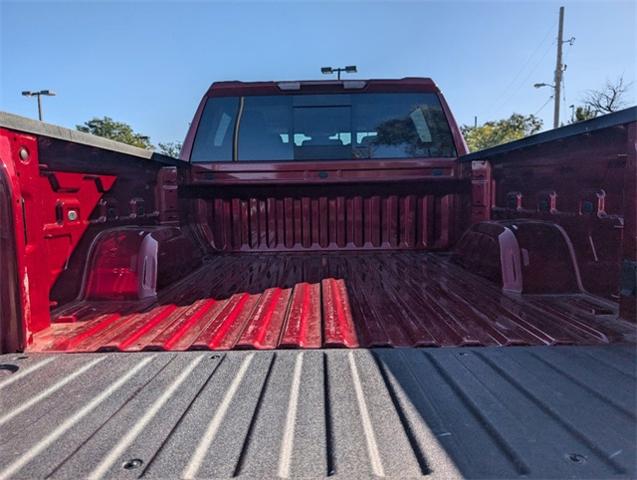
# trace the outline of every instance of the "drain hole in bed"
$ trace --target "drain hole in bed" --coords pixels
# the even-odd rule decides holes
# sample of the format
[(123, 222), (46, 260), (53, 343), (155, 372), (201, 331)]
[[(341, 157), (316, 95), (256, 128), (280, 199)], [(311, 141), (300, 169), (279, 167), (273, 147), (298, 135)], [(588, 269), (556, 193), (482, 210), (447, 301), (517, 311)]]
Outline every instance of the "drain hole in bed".
[(137, 469), (143, 465), (143, 461), (140, 459), (135, 458), (127, 461), (122, 465), (124, 469), (129, 470)]
[(17, 365), (7, 364), (0, 364), (0, 377), (7, 376), (12, 374), (18, 371), (19, 367)]
[(579, 454), (575, 453), (572, 453), (567, 455), (568, 460), (569, 460), (573, 463), (581, 464), (586, 463), (587, 459), (584, 455)]

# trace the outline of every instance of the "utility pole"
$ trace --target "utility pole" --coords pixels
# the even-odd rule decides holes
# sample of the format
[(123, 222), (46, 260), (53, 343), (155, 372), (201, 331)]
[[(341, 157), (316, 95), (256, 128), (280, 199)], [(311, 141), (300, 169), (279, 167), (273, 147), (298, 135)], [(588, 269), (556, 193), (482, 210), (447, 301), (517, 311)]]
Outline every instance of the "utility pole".
[(560, 107), (561, 87), (563, 70), (562, 59), (563, 35), (564, 7), (561, 5), (559, 12), (559, 20), (557, 46), (556, 67), (554, 77), (554, 116), (553, 127), (558, 129), (560, 120)]
[(554, 84), (540, 83), (534, 83), (535, 88), (549, 87), (553, 89), (554, 107), (554, 115), (553, 128), (558, 128), (560, 120), (560, 101), (563, 73), (567, 67), (562, 62), (562, 48), (564, 43), (567, 43), (572, 46), (575, 41), (575, 37), (571, 37), (567, 40), (563, 40), (564, 7), (562, 5), (559, 12), (559, 20), (557, 44), (556, 69), (554, 75)]

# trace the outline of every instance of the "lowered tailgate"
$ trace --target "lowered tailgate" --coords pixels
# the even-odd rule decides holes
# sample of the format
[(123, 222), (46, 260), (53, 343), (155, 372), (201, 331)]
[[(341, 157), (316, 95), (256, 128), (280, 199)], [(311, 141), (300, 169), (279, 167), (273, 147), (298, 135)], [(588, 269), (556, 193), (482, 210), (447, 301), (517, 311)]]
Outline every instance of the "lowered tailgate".
[(0, 357), (0, 478), (117, 478), (338, 477), (480, 477), (587, 478), (632, 477), (636, 476), (635, 361), (634, 346), (615, 345), (604, 347), (539, 347), (226, 352), (62, 354), (7, 355)]

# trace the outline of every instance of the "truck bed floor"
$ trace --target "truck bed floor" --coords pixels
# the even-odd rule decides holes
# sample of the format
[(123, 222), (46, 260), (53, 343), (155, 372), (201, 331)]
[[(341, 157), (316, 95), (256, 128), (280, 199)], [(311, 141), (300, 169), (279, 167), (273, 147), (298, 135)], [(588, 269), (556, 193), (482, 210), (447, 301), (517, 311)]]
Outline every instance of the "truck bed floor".
[(635, 349), (631, 346), (604, 346), (414, 349), (376, 349), (227, 352), (54, 354), (2, 355), (0, 363), (0, 479), (199, 478), (442, 478), (578, 478), (585, 479), (636, 478), (637, 426), (635, 422)]
[(503, 294), (499, 288), (451, 263), (445, 255), (411, 252), (390, 253), (252, 254), (217, 255), (184, 280), (164, 290), (155, 302), (77, 302), (56, 312), (53, 326), (35, 336), (30, 351), (167, 350), (209, 349), (214, 350), (245, 349), (399, 346), (464, 346), (570, 344), (602, 344), (634, 338), (634, 327), (617, 319), (614, 304), (589, 295), (515, 296)]

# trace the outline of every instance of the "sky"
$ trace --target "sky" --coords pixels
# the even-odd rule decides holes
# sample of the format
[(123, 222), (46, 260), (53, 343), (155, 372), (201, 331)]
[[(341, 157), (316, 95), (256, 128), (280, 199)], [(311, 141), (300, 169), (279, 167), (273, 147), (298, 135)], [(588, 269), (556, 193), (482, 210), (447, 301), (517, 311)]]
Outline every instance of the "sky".
[[(41, 2), (0, 0), (0, 110), (37, 119), (36, 99), (20, 96), (23, 90), (53, 89), (58, 96), (43, 99), (44, 118), (47, 122), (72, 128), (94, 117), (108, 116), (130, 124), (137, 131), (151, 137), (152, 143), (182, 141), (202, 95), (214, 80), (298, 80), (327, 78), (319, 72), (321, 66), (357, 65), (358, 73), (347, 78), (400, 78), (408, 76), (430, 76), (440, 86), (459, 124), (472, 124), (509, 117), (513, 112), (538, 115), (550, 129), (552, 122), (551, 88), (533, 89), (533, 83), (553, 81), (559, 5), (565, 5), (564, 38), (576, 37), (574, 45), (564, 45), (565, 87), (561, 121), (570, 119), (569, 105), (580, 103), (587, 90), (599, 88), (622, 75), (627, 82), (635, 82), (637, 66), (637, 2), (592, 1), (408, 2), (228, 2), (111, 1)], [(633, 85), (626, 100), (635, 105), (637, 87)]]

